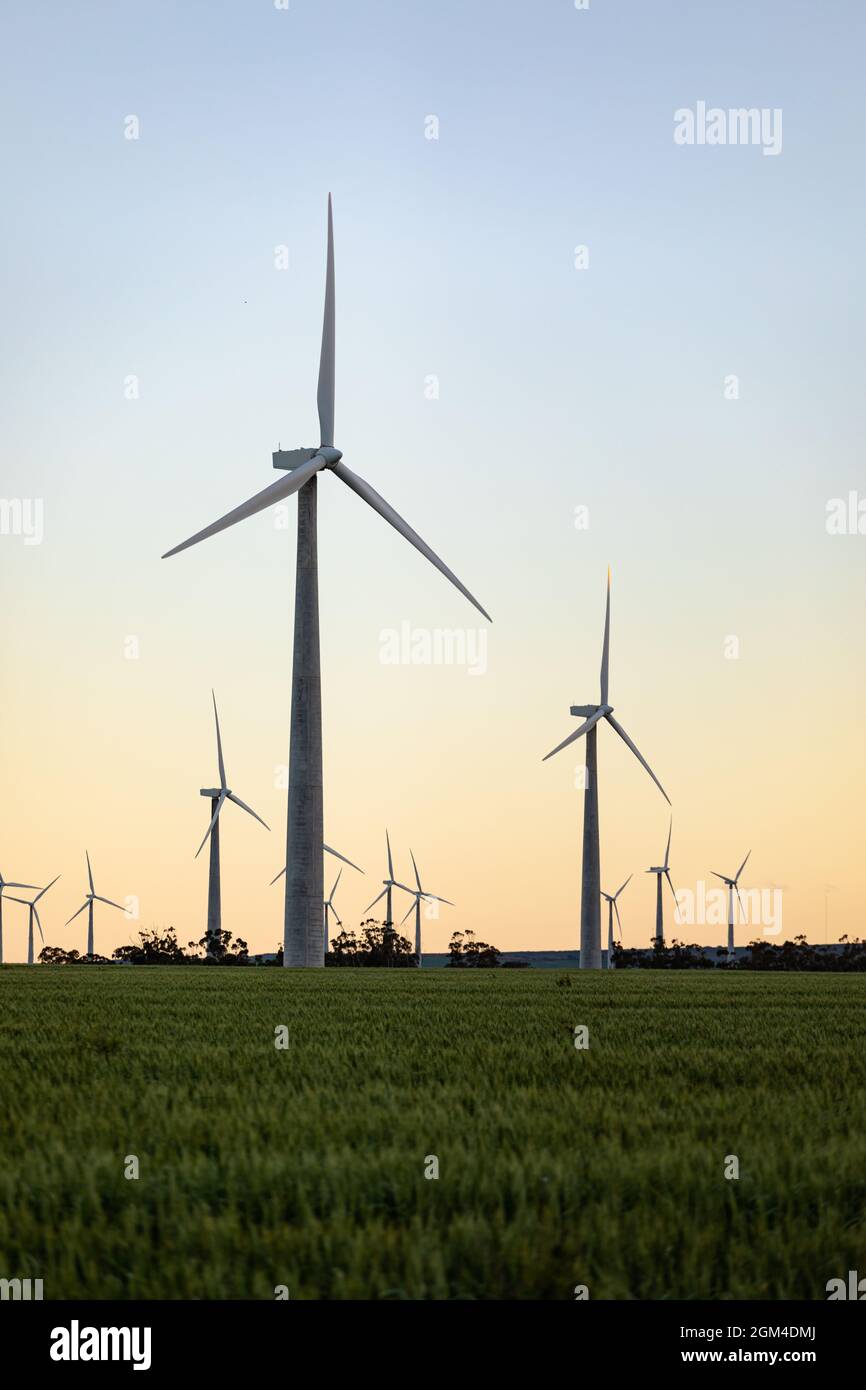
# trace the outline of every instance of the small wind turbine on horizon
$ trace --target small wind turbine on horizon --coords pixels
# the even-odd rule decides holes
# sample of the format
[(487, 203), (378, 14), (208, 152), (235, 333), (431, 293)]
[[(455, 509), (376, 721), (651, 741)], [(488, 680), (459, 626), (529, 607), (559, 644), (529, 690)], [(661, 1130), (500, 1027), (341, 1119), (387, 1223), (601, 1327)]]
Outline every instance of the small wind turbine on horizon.
[(615, 912), (620, 934), (620, 940), (622, 944), (622, 933), (621, 922), (617, 902), (618, 898), (633, 876), (631, 873), (614, 895), (610, 895), (602, 890), (602, 895), (608, 903), (608, 932), (607, 965), (608, 970), (613, 968), (613, 917)]
[(422, 961), (421, 921), (420, 911), (421, 900), (435, 901), (448, 905), (454, 906), (455, 904), (422, 888), (419, 872), (413, 853), (410, 848), (410, 856), (412, 860), (417, 886), (416, 891), (410, 888), (406, 890), (413, 894), (415, 901), (410, 907), (400, 925), (404, 924), (414, 910), (415, 916), (415, 952), (420, 968)]
[(669, 869), (669, 857), (672, 829), (672, 817), (671, 817), (664, 861), (663, 865), (650, 867), (646, 872), (657, 875), (656, 931), (655, 936), (663, 946), (664, 938), (663, 904), (662, 885), (663, 878), (667, 880), (676, 905), (677, 901), (676, 893), (673, 886)]
[(330, 894), (324, 901), (324, 946), (326, 956), (329, 950), (329, 914), (332, 913), (337, 924), (342, 929), (342, 922), (338, 915), (333, 902), (334, 896), (340, 880), (343, 871), (341, 868), (338, 873)]
[(214, 691), (212, 695), (215, 720), (220, 787), (200, 789), (200, 795), (210, 800), (212, 814), (208, 829), (194, 857), (198, 857), (210, 836), (210, 845), (207, 925), (208, 955), (212, 954), (211, 943), (217, 942), (221, 928), (221, 895), (219, 817), (226, 800), (231, 801), (249, 814), (267, 829), (271, 829), (254, 810), (244, 802), (228, 787), (222, 747), (219, 721)]
[(29, 910), (28, 939), (28, 965), (32, 965), (34, 961), (34, 918), (39, 930), (41, 939), (44, 947), (44, 935), (41, 922), (36, 904), (58, 880), (60, 876), (59, 874), (31, 900), (14, 897), (10, 894), (9, 901), (14, 901), (27, 906)]
[(121, 905), (100, 895), (96, 895), (89, 853), (86, 850), (86, 857), (89, 886), (89, 890), (83, 904), (64, 925), (68, 925), (87, 908), (88, 916), (87, 957), (94, 956), (94, 902), (98, 901), (124, 912), (127, 910)]
[(386, 919), (383, 924), (386, 930), (393, 930), (392, 909), (392, 891), (395, 887), (412, 895), (414, 891), (406, 885), (395, 880), (393, 874), (393, 862), (389, 836), (386, 828), (386, 840), (388, 871), (388, 877), (382, 881), (384, 886), (382, 891), (364, 910), (365, 914), (384, 897), (386, 898)]
[(739, 889), (739, 879), (751, 854), (751, 849), (742, 862), (735, 876), (731, 877), (711, 870), (711, 874), (724, 882), (728, 890), (728, 935), (727, 948), (729, 955), (734, 953), (734, 935), (735, 921), (734, 896), (735, 891), (742, 911), (744, 922), (746, 919), (746, 915)]
[[(4, 964), (3, 925), (3, 893), (6, 888), (33, 890), (37, 889), (38, 885), (8, 881), (3, 878), (2, 873), (0, 873), (0, 965)], [(20, 899), (9, 899), (19, 902), (27, 901)]]
[(613, 717), (613, 706), (608, 703), (609, 683), (610, 610), (610, 569), (608, 569), (606, 609), (600, 679), (600, 703), (596, 705), (571, 706), (572, 716), (581, 716), (585, 721), (542, 760), (545, 761), (586, 734), (586, 782), (584, 795), (583, 843), (580, 949), (580, 969), (599, 969), (602, 965), (601, 944), (600, 863), (596, 727), (603, 718), (614, 728), (653, 780), (670, 805), (670, 799), (656, 776), (623, 727)]
[(288, 497), (298, 493), (297, 543), (288, 800), (283, 966), (324, 966), (322, 907), (324, 894), (321, 849), (323, 838), (322, 735), (317, 546), (317, 473), (330, 471), (380, 515), (448, 579), (486, 619), (490, 616), (443, 561), (372, 487), (342, 462), (342, 451), (334, 446), (335, 386), (335, 281), (332, 202), (329, 194), (325, 299), (317, 393), (321, 445), (273, 453), (273, 465), (289, 473), (165, 554), (175, 554)]

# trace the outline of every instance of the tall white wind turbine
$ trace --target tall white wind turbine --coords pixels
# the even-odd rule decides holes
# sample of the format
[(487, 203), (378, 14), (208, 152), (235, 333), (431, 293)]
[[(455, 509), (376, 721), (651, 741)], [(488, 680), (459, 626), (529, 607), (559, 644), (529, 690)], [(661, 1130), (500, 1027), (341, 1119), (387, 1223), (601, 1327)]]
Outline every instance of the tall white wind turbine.
[(9, 900), (27, 906), (29, 910), (28, 937), (28, 965), (32, 965), (34, 961), (34, 919), (44, 946), (44, 935), (41, 922), (36, 904), (60, 878), (59, 874), (45, 887), (39, 891), (33, 899), (27, 900), (11, 896)]
[(733, 954), (734, 948), (735, 915), (734, 900), (734, 892), (739, 900), (744, 922), (747, 917), (738, 886), (740, 877), (751, 854), (751, 849), (742, 862), (735, 876), (730, 877), (712, 870), (713, 875), (724, 882), (728, 890), (728, 934), (727, 949), (729, 954)]
[[(4, 961), (3, 930), (3, 894), (6, 888), (32, 890), (38, 889), (38, 885), (7, 881), (3, 877), (0, 872), (0, 966)], [(26, 901), (21, 899), (14, 900), (20, 902)]]
[(340, 880), (343, 870), (340, 869), (335, 880), (329, 896), (324, 901), (324, 947), (326, 956), (329, 950), (329, 914), (333, 913), (334, 918), (338, 926), (342, 928), (342, 923), (339, 917), (333, 902), (334, 896)]
[(322, 740), (317, 551), (317, 474), (331, 472), (377, 512), (449, 580), (486, 619), (489, 615), (441, 559), (371, 486), (343, 463), (341, 450), (334, 447), (335, 385), (335, 285), (332, 206), (329, 194), (325, 302), (317, 394), (321, 443), (315, 446), (273, 453), (273, 465), (289, 473), (167, 553), (175, 554), (292, 495), (298, 493), (298, 517), (288, 802), (283, 964), (287, 967), (324, 965), (322, 902), (324, 897), (321, 849), (323, 838)]
[(613, 917), (615, 912), (620, 934), (620, 940), (622, 944), (622, 929), (617, 900), (633, 875), (629, 876), (613, 896), (608, 894), (602, 890), (602, 895), (608, 903), (608, 934), (607, 957), (607, 969), (613, 969), (613, 949), (614, 945), (613, 932)]
[(220, 787), (200, 789), (200, 795), (209, 799), (211, 804), (211, 819), (206, 833), (194, 857), (197, 858), (209, 837), (210, 845), (207, 927), (208, 955), (213, 955), (212, 945), (217, 943), (221, 926), (221, 891), (219, 817), (226, 800), (231, 801), (249, 814), (267, 829), (270, 829), (258, 814), (244, 802), (228, 787), (222, 747), (219, 721), (214, 691), (212, 695), (215, 720), (218, 764)]
[(422, 899), (454, 906), (452, 902), (429, 892), (422, 888), (419, 872), (413, 853), (410, 848), (410, 855), (412, 862), (417, 886), (416, 890), (407, 889), (414, 897), (414, 902), (410, 907), (400, 925), (402, 926), (414, 910), (415, 916), (415, 951), (419, 968), (422, 963), (421, 914), (421, 903)]
[(600, 680), (600, 703), (596, 705), (571, 706), (571, 715), (583, 718), (584, 722), (545, 757), (545, 761), (586, 734), (586, 774), (584, 796), (583, 843), (580, 946), (580, 969), (598, 969), (602, 967), (600, 896), (600, 864), (596, 727), (602, 719), (606, 720), (623, 740), (650, 776), (670, 804), (670, 800), (658, 779), (625, 730), (613, 716), (613, 706), (608, 703), (610, 627), (610, 570), (608, 570), (606, 610)]
[(657, 881), (656, 930), (655, 937), (664, 946), (663, 896), (662, 891), (663, 878), (667, 880), (676, 905), (677, 902), (676, 894), (672, 882), (669, 867), (669, 858), (672, 828), (672, 817), (671, 817), (664, 861), (661, 866), (652, 866), (646, 872), (656, 875)]
[(64, 925), (68, 925), (87, 908), (88, 914), (87, 957), (94, 956), (94, 902), (98, 901), (123, 912), (127, 909), (118, 903), (96, 894), (89, 854), (86, 850), (86, 856), (89, 886), (89, 890), (83, 904)]

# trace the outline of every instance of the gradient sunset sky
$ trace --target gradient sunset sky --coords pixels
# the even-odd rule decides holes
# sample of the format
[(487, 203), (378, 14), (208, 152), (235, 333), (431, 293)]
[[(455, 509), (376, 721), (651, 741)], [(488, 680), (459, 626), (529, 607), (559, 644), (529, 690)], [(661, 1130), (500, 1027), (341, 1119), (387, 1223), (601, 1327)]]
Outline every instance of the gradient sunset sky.
[[(399, 876), (410, 874), (410, 845), (431, 890), (457, 903), (424, 929), (430, 952), (466, 928), (506, 950), (578, 946), (582, 743), (542, 764), (573, 726), (569, 705), (598, 701), (606, 567), (612, 566), (611, 703), (673, 800), (672, 876), (679, 889), (734, 869), (751, 848), (744, 886), (783, 890), (783, 933), (823, 941), (826, 900), (830, 939), (863, 933), (866, 534), (828, 534), (828, 502), (864, 496), (862, 58), (866, 13), (855, 0), (680, 3), (396, 3), (106, 3), (7, 7), (2, 22), (3, 319), (0, 498), (43, 502), (43, 540), (0, 534), (1, 872), (39, 884), (63, 875), (44, 902), (46, 940), (84, 950), (87, 917), (61, 925), (84, 899), (88, 848), (99, 894), (139, 900), (142, 925), (174, 925), (182, 942), (204, 934), (208, 854), (193, 858), (209, 816), (198, 790), (217, 780), (210, 688), (218, 698), (230, 785), (272, 825), (270, 834), (230, 804), (222, 815), (223, 925), (263, 951), (282, 940), (282, 888), (268, 884), (284, 861), (296, 503), (254, 518), (170, 561), (159, 555), (274, 480), (273, 449), (319, 443), (315, 396), (323, 301), (327, 192), (334, 197), (337, 324), (336, 441), (346, 458), (418, 530), (494, 617), (478, 667), (383, 662), (388, 632), (458, 630), (478, 642), (482, 620), (433, 568), (332, 475), (318, 484), (326, 838), (368, 871), (344, 874), (335, 902), (347, 927), (379, 890), (388, 825)], [(626, 945), (646, 945), (654, 927), (654, 879), (641, 872), (663, 856), (669, 808), (612, 729), (599, 733), (602, 886), (636, 875), (620, 901)], [(697, 105), (781, 109), (783, 149), (676, 145), (673, 112)], [(107, 954), (138, 927), (107, 908), (97, 914), (96, 949)], [(5, 908), (6, 959), (25, 958), (26, 909)], [(675, 928), (673, 935), (716, 945), (725, 933), (712, 925)]]

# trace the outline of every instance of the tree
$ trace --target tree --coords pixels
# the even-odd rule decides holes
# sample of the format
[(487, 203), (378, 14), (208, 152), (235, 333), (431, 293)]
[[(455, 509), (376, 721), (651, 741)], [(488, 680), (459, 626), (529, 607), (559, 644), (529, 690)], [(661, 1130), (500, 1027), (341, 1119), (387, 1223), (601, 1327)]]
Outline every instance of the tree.
[(472, 930), (468, 930), (464, 933), (454, 931), (449, 946), (449, 968), (497, 968), (500, 964), (500, 952), (493, 946), (481, 941), (476, 941)]

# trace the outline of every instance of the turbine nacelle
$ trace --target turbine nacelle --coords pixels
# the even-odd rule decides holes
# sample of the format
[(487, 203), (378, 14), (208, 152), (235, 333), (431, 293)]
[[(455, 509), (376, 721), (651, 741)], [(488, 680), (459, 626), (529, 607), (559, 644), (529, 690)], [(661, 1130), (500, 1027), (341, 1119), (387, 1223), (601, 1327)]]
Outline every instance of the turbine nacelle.
[(342, 459), (342, 451), (331, 446), (323, 445), (317, 448), (311, 447), (300, 447), (296, 449), (284, 451), (280, 449), (272, 453), (273, 467), (291, 471), (317, 458), (323, 459), (322, 467), (332, 467)]

